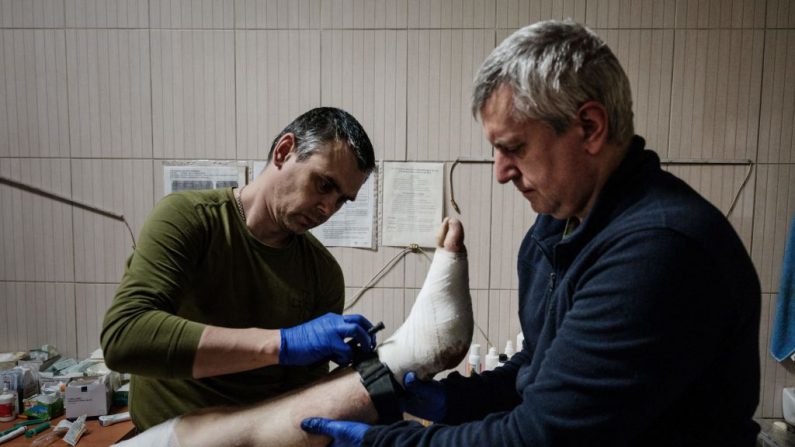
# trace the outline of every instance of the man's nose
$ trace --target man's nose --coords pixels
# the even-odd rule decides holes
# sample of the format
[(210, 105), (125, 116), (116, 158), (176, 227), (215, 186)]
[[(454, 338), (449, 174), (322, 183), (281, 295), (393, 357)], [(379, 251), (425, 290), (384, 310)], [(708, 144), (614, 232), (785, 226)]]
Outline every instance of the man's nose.
[(494, 150), (494, 171), (496, 180), (501, 184), (507, 183), (507, 182), (512, 180), (516, 175), (517, 171), (510, 158), (502, 153), (500, 150)]
[(319, 201), (318, 207), (322, 215), (327, 218), (334, 214), (338, 208), (336, 199), (333, 194), (328, 194)]

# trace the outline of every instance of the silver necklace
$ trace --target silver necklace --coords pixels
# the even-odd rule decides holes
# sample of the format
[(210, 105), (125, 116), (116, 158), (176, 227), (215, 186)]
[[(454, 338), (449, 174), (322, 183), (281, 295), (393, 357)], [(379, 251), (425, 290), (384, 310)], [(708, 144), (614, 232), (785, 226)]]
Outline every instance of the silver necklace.
[(237, 191), (237, 195), (236, 193), (235, 198), (237, 209), (241, 218), (242, 218), (243, 222), (246, 222), (246, 217), (241, 198), (242, 194), (242, 191), (245, 186), (245, 184), (242, 188), (241, 186)]

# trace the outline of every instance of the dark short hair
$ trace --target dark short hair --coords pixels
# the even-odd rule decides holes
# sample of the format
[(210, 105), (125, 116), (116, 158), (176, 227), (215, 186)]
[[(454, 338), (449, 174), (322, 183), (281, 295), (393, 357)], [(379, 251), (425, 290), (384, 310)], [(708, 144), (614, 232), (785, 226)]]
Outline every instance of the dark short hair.
[(359, 122), (346, 111), (331, 107), (322, 107), (309, 110), (298, 117), (280, 132), (273, 140), (268, 156), (268, 162), (270, 162), (277, 143), (282, 136), (290, 132), (295, 136), (296, 146), (295, 152), (298, 161), (304, 160), (322, 148), (329, 142), (344, 142), (356, 157), (358, 169), (363, 172), (369, 173), (375, 168), (375, 159), (373, 147), (367, 134)]

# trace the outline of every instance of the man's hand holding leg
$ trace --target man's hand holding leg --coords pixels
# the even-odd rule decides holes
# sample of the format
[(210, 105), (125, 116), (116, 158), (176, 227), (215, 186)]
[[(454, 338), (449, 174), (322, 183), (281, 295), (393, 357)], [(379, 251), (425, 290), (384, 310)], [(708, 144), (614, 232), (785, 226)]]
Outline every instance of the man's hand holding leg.
[(320, 317), (300, 325), (280, 330), (281, 339), (279, 355), (279, 364), (286, 365), (307, 365), (330, 359), (340, 365), (347, 365), (352, 361), (354, 352), (351, 346), (345, 342), (345, 338), (353, 338), (365, 352), (371, 352), (375, 347), (376, 342), (375, 335), (368, 334), (368, 330), (373, 326), (366, 318), (360, 315), (341, 315), (328, 313)]
[(405, 394), (401, 399), (401, 403), (405, 412), (417, 417), (425, 419), (434, 422), (439, 422), (445, 417), (447, 410), (447, 389), (443, 383), (435, 380), (424, 381), (417, 378), (414, 372), (408, 372), (404, 377)]
[(360, 447), (365, 435), (370, 425), (358, 422), (343, 421), (317, 417), (304, 419), (301, 423), (301, 428), (308, 433), (327, 436), (332, 438), (331, 447)]

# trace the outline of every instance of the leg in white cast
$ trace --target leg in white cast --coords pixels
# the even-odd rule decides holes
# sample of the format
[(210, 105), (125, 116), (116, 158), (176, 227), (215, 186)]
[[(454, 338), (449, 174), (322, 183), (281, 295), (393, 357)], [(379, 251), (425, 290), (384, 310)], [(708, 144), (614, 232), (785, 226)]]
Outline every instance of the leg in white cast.
[(468, 281), (468, 264), (466, 251), (463, 242), (464, 236), (462, 224), (455, 219), (445, 219), (437, 237), (438, 246), (424, 284), (406, 320), (394, 334), (378, 348), (379, 360), (389, 367), (398, 382), (402, 383), (403, 376), (406, 372), (415, 371), (420, 379), (429, 379), (439, 372), (456, 366), (466, 354), (472, 339), (474, 323)]

